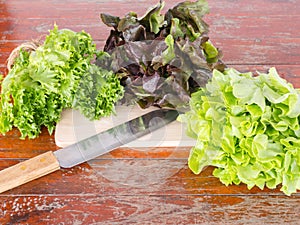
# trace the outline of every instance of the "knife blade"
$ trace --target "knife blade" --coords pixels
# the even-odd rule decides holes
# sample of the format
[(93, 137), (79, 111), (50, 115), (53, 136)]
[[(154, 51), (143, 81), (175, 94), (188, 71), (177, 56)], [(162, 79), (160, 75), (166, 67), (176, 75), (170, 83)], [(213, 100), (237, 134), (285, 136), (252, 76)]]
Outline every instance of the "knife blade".
[(170, 123), (176, 119), (179, 114), (176, 110), (170, 109), (160, 109), (148, 113), (124, 123), (100, 133), (90, 137), (71, 145), (53, 152), (49, 151), (30, 159), (17, 164), (13, 166), (0, 171), (0, 193), (11, 189), (58, 170), (61, 168), (70, 168), (95, 158), (115, 149), (134, 140), (150, 133)]

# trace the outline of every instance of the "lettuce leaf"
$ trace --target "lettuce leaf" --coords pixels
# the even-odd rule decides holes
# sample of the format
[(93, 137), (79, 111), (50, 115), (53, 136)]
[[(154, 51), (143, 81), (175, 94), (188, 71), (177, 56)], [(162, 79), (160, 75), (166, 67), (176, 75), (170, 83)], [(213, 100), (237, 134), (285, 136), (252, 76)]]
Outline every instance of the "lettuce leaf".
[(122, 97), (123, 89), (119, 81), (113, 72), (98, 67), (92, 64), (96, 56), (103, 59), (103, 53), (97, 51), (92, 39), (90, 35), (83, 31), (78, 33), (68, 29), (60, 29), (56, 26), (50, 31), (43, 44), (38, 47), (35, 51), (30, 53), (21, 50), (12, 68), (4, 79), (1, 84), (0, 105), (0, 132), (4, 134), (16, 126), (21, 132), (21, 138), (34, 138), (38, 136), (41, 131), (41, 126), (46, 126), (51, 134), (59, 120), (61, 113), (64, 108), (74, 108), (78, 109), (87, 117), (91, 119), (97, 119), (112, 112), (115, 102)]
[[(187, 110), (190, 96), (198, 87), (204, 86), (211, 77), (213, 68), (222, 71), (225, 66), (221, 60), (222, 53), (209, 41), (208, 32), (208, 25), (204, 22), (203, 17), (209, 12), (208, 3), (204, 0), (198, 0), (193, 2), (189, 1), (185, 1), (168, 10), (165, 14), (161, 13), (165, 3), (161, 1), (148, 11), (142, 17), (138, 17), (136, 13), (130, 12), (122, 18), (105, 14), (101, 14), (100, 16), (104, 24), (113, 28), (108, 38), (103, 50), (111, 54), (112, 66), (112, 70), (121, 78), (121, 82), (125, 89), (124, 98), (120, 101), (124, 104), (129, 104), (138, 103), (143, 109), (153, 105), (160, 107), (169, 107), (183, 110)], [(101, 66), (102, 61), (96, 63)]]
[(260, 72), (258, 76), (254, 76), (250, 73), (241, 73), (234, 69), (230, 68), (222, 72), (215, 70), (211, 81), (203, 88), (192, 94), (190, 105), (190, 111), (180, 116), (179, 120), (187, 124), (187, 134), (196, 139), (197, 143), (191, 150), (188, 162), (189, 168), (198, 175), (206, 166), (216, 166), (213, 175), (219, 178), (225, 185), (245, 183), (249, 189), (257, 185), (261, 190), (265, 187), (274, 188), (281, 184), (281, 191), (288, 195), (295, 193), (300, 189), (300, 143), (299, 139), (300, 97), (300, 92), (284, 79), (280, 78), (275, 68), (271, 68), (267, 74)]

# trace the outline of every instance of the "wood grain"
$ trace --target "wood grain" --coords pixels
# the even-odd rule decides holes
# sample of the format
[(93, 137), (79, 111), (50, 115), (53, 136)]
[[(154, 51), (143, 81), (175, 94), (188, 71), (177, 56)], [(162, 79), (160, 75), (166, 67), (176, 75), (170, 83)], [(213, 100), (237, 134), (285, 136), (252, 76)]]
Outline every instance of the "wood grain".
[[(0, 194), (0, 224), (89, 224), (239, 224), (280, 224), (295, 225), (299, 224), (300, 192), (289, 197), (280, 192), (280, 186), (273, 190), (253, 188), (249, 191), (245, 185), (226, 186), (211, 175), (214, 168), (208, 167), (199, 175), (194, 174), (187, 168), (187, 159), (190, 147), (183, 148), (121, 148), (92, 161), (70, 169), (63, 169), (4, 193)], [(300, 16), (300, 0), (294, 0), (213, 0), (209, 0), (210, 12), (206, 19), (210, 26), (210, 37), (213, 43), (223, 51), (225, 63), (242, 71), (266, 71), (272, 66), (276, 67), (280, 75), (289, 81), (296, 87), (300, 88)], [(5, 64), (8, 56), (14, 48), (25, 41), (42, 37), (57, 23), (61, 27), (67, 27), (78, 31), (83, 29), (91, 34), (95, 40), (98, 48), (102, 48), (109, 29), (102, 24), (99, 18), (99, 12), (105, 12), (123, 17), (127, 11), (136, 11), (141, 16), (147, 8), (157, 3), (157, 0), (135, 0), (131, 1), (117, 0), (34, 0), (30, 1), (20, 0), (0, 0), (0, 73), (6, 74)], [(50, 135), (44, 128), (40, 137), (34, 140), (19, 140), (19, 131), (13, 130), (4, 136), (0, 134), (0, 170), (8, 167), (48, 151), (54, 151), (59, 148), (54, 143), (54, 134)], [(166, 0), (166, 9), (180, 2), (180, 0)]]
[[(142, 224), (160, 224), (201, 224), (228, 225), (235, 224), (240, 225), (249, 224), (253, 225), (262, 224), (279, 224), (278, 221), (284, 221), (284, 224), (298, 224), (298, 218), (296, 215), (300, 209), (298, 197), (270, 196), (232, 196), (224, 195), (216, 196), (206, 195), (200, 196), (188, 195), (153, 195), (149, 196), (115, 195), (110, 196), (99, 194), (95, 196), (93, 195), (47, 196), (32, 195), (30, 196), (18, 196), (0, 197), (2, 204), (2, 209), (0, 212), (3, 216), (0, 220), (0, 224), (60, 224), (62, 220), (64, 225), (85, 224)], [(249, 215), (252, 215), (250, 220)]]

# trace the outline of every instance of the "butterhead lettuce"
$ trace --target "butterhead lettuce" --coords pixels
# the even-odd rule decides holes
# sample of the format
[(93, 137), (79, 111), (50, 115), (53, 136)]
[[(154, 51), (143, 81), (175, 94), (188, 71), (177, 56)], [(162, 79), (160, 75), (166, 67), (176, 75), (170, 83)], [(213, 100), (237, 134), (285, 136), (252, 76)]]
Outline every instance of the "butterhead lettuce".
[(190, 111), (180, 116), (179, 120), (187, 124), (187, 133), (198, 141), (191, 150), (188, 162), (189, 167), (195, 174), (199, 174), (206, 166), (214, 166), (213, 175), (219, 178), (224, 185), (245, 183), (249, 189), (257, 185), (262, 190), (265, 186), (272, 189), (281, 184), (281, 189), (285, 194), (290, 195), (300, 189), (300, 129), (299, 125), (300, 105), (300, 92), (279, 76), (275, 68), (271, 68), (267, 74), (263, 73), (254, 76), (250, 73), (241, 73), (231, 68), (222, 72), (215, 70), (211, 80), (205, 87), (192, 94), (190, 105)]

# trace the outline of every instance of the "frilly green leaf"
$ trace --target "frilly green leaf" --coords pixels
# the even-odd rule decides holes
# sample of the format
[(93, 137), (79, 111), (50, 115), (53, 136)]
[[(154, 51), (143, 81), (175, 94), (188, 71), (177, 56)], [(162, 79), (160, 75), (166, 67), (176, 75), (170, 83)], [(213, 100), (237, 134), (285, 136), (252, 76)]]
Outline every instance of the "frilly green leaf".
[(197, 141), (190, 154), (188, 165), (194, 173), (198, 174), (207, 166), (216, 166), (213, 175), (219, 178), (225, 185), (245, 183), (249, 189), (257, 185), (262, 190), (265, 186), (272, 189), (281, 184), (281, 189), (286, 195), (290, 195), (300, 189), (300, 157), (299, 122), (300, 112), (299, 91), (286, 81), (278, 76), (275, 68), (271, 68), (268, 73), (259, 73), (258, 77), (248, 73), (241, 73), (233, 69), (226, 69), (223, 74), (219, 71), (214, 71), (211, 81), (203, 88), (192, 94), (190, 105), (190, 111), (180, 116), (180, 121), (187, 123), (187, 134), (191, 134)]

